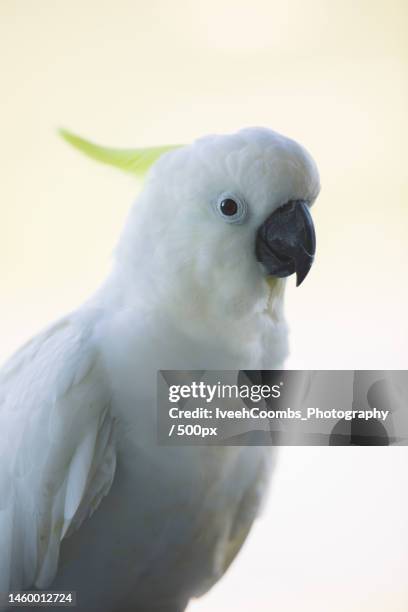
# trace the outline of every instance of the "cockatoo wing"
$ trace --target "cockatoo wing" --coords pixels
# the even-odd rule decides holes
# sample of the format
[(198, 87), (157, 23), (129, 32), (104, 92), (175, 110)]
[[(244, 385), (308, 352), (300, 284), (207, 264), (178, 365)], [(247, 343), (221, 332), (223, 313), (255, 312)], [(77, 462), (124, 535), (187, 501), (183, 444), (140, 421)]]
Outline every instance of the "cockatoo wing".
[(35, 338), (16, 353), (0, 372), (0, 591), (15, 590), (35, 586), (41, 589), (50, 585), (57, 570), (61, 540), (80, 525), (95, 509), (112, 484), (115, 470), (115, 453), (113, 439), (113, 420), (110, 414), (110, 395), (105, 382), (98, 352), (94, 338), (95, 321), (98, 315), (96, 311), (67, 316)]

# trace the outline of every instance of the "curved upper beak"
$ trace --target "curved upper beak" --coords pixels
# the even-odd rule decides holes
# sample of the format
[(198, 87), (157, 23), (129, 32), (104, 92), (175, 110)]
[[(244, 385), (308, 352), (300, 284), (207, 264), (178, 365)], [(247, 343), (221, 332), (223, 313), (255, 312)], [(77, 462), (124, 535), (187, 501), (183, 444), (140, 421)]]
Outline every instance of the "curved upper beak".
[(290, 201), (276, 210), (262, 223), (258, 230), (256, 240), (256, 252), (257, 260), (265, 266), (268, 274), (282, 278), (296, 273), (297, 279), (296, 285), (299, 286), (307, 275), (313, 263), (316, 247), (315, 231), (312, 218), (307, 204), (304, 200)]

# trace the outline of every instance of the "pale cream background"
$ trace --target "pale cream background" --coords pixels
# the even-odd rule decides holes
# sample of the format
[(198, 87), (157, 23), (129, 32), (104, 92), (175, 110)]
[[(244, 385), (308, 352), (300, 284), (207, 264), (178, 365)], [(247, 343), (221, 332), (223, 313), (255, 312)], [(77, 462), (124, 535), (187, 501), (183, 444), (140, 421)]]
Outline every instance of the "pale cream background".
[[(61, 124), (104, 143), (131, 146), (189, 141), (205, 133), (229, 131), (248, 125), (266, 125), (302, 141), (313, 153), (321, 170), (323, 190), (314, 210), (318, 234), (318, 259), (307, 281), (297, 291), (291, 280), (286, 305), (292, 331), (292, 354), (287, 367), (355, 368), (407, 368), (408, 251), (407, 172), (407, 3), (401, 0), (288, 0), (131, 1), (127, 0), (0, 0), (0, 85), (1, 89), (0, 204), (0, 358), (4, 358), (22, 341), (52, 319), (81, 302), (103, 277), (120, 227), (137, 188), (130, 178), (81, 158), (56, 138), (55, 128)], [(266, 611), (286, 612), (407, 611), (408, 532), (407, 455), (404, 449), (284, 449), (267, 508), (240, 557), (224, 580), (207, 596), (191, 606), (191, 612)]]

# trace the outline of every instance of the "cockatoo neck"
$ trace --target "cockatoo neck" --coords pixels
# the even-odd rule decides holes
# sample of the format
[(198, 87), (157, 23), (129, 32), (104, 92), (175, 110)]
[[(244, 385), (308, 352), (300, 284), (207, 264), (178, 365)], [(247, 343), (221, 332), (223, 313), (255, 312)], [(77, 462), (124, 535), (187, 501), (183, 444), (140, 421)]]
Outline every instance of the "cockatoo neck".
[[(212, 289), (202, 292), (200, 287), (190, 287), (184, 283), (171, 285), (164, 283), (168, 292), (163, 292), (153, 273), (137, 275), (130, 264), (117, 261), (111, 274), (100, 293), (100, 297), (110, 309), (118, 310), (134, 311), (137, 316), (142, 315), (154, 324), (155, 319), (161, 326), (166, 325), (198, 343), (218, 345), (235, 354), (247, 350), (259, 353), (263, 344), (270, 346), (266, 349), (270, 351), (277, 335), (286, 334), (286, 325), (283, 312), (283, 303), (285, 279), (271, 279), (267, 282), (263, 281), (257, 287), (257, 294), (242, 290), (242, 295), (228, 296), (221, 290)], [(286, 355), (286, 347), (283, 352), (283, 359)], [(250, 363), (256, 362), (251, 359)]]

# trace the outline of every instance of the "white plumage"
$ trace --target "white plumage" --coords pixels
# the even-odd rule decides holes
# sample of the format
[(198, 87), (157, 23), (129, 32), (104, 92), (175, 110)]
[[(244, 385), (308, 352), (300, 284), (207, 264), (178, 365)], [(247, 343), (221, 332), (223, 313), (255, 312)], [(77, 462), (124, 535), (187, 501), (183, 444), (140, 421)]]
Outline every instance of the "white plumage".
[[(309, 155), (297, 144), (269, 130), (254, 127), (228, 136), (211, 136), (164, 155), (153, 165), (141, 194), (132, 209), (119, 242), (111, 274), (99, 291), (83, 306), (47, 329), (18, 351), (0, 372), (0, 591), (34, 588), (76, 590), (79, 610), (115, 611), (120, 610), (183, 610), (190, 597), (203, 593), (221, 576), (240, 547), (256, 515), (270, 469), (269, 447), (158, 447), (156, 440), (155, 386), (157, 369), (261, 369), (281, 367), (287, 353), (287, 330), (283, 315), (283, 278), (270, 283), (254, 255), (255, 230), (270, 213), (289, 200), (302, 199), (312, 202), (320, 189), (317, 170)], [(245, 224), (224, 224), (213, 204), (222, 193), (234, 194), (247, 202), (249, 213)]]

